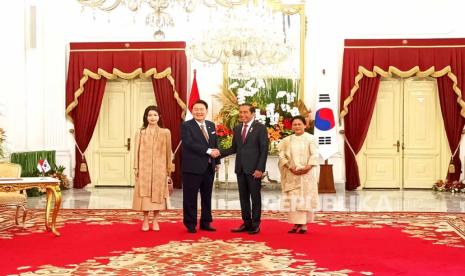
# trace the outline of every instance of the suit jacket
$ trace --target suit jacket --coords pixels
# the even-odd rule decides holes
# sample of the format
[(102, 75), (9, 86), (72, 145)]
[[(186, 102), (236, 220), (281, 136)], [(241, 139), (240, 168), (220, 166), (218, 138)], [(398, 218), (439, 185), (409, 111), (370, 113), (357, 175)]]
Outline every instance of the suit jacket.
[(268, 134), (265, 126), (257, 121), (254, 121), (249, 129), (244, 144), (242, 141), (241, 134), (243, 125), (242, 123), (236, 126), (233, 131), (233, 140), (231, 148), (227, 149), (221, 151), (221, 157), (223, 157), (236, 153), (235, 173), (239, 173), (243, 172), (246, 174), (252, 174), (256, 170), (264, 172), (266, 168), (266, 162), (268, 154)]
[(206, 153), (209, 148), (218, 148), (218, 140), (216, 135), (215, 126), (213, 122), (205, 120), (206, 131), (208, 132), (209, 137), (209, 141), (207, 142), (197, 122), (193, 119), (184, 122), (181, 126), (181, 136), (183, 148), (182, 155), (182, 173), (204, 174), (210, 164), (213, 168), (218, 164), (220, 164), (220, 158), (213, 159)]

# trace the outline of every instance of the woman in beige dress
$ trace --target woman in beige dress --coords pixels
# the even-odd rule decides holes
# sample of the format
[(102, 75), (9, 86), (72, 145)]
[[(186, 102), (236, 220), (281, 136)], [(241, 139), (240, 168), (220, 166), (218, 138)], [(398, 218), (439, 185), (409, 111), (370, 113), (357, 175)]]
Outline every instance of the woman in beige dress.
[(314, 174), (315, 168), (318, 164), (318, 155), (313, 135), (305, 132), (306, 122), (304, 117), (300, 116), (296, 116), (292, 118), (292, 126), (293, 134), (283, 139), (278, 146), (279, 152), (279, 167), (281, 175), (281, 183), (283, 195), (282, 202), (282, 206), (283, 210), (288, 211), (288, 222), (295, 226), (287, 232), (304, 234), (307, 230), (307, 223), (313, 221), (313, 211), (317, 208), (318, 198), (318, 190), (316, 178)]
[(149, 212), (154, 211), (153, 227), (153, 231), (159, 231), (159, 226), (157, 220), (160, 210), (167, 209), (168, 205), (169, 195), (173, 188), (170, 176), (172, 169), (172, 159), (171, 136), (169, 129), (160, 127), (160, 115), (158, 107), (154, 106), (148, 106), (144, 112), (143, 123), (143, 127), (135, 133), (135, 147), (134, 170), (136, 181), (133, 200), (133, 209), (143, 211), (144, 217), (142, 227), (142, 231), (149, 231)]

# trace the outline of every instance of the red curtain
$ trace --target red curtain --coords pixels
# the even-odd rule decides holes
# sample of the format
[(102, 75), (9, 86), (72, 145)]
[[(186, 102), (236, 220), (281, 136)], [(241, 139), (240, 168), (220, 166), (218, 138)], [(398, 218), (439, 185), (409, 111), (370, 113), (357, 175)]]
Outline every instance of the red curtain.
[[(166, 92), (170, 90), (171, 86), (168, 80), (166, 78), (157, 80), (153, 79), (152, 81), (157, 101), (158, 102), (166, 102), (170, 104), (159, 105), (160, 110), (163, 121), (163, 126), (171, 130), (173, 151), (174, 152), (179, 144), (180, 140), (180, 125), (182, 124), (182, 120), (179, 115), (183, 111), (178, 104), (169, 101), (170, 94)], [(176, 153), (174, 162), (175, 166), (175, 171), (172, 176), (173, 181), (176, 188), (181, 188), (181, 154), (180, 156), (181, 146)]]
[(455, 94), (452, 88), (452, 81), (446, 76), (437, 79), (438, 85), (438, 90), (440, 103), (446, 134), (452, 153), (452, 155), (457, 148), (457, 153), (453, 158), (453, 163), (455, 167), (455, 173), (448, 173), (448, 180), (455, 181), (460, 179), (461, 170), (460, 151), (459, 146), (462, 130), (464, 126), (465, 121), (463, 117), (456, 115), (460, 113), (460, 109), (456, 102), (456, 97), (450, 96)]
[(374, 109), (378, 91), (380, 80), (379, 76), (374, 78), (364, 78), (359, 82), (360, 87), (351, 104), (351, 109), (345, 118), (345, 135), (354, 152), (353, 154), (346, 142), (344, 146), (345, 154), (346, 180), (346, 190), (353, 190), (360, 186), (359, 172), (357, 163), (354, 154), (356, 155), (362, 147), (367, 134)]
[[(111, 42), (107, 43), (70, 43), (70, 57), (66, 90), (66, 113), (74, 123), (75, 129), (76, 141), (82, 151), (85, 151), (92, 136), (99, 113), (106, 82), (105, 74), (97, 69), (101, 69), (108, 73), (127, 79), (139, 77), (140, 73), (155, 69), (159, 73), (171, 68), (171, 77), (175, 80), (174, 89), (178, 92), (179, 100), (186, 102), (187, 87), (187, 65), (185, 51), (185, 42), (132, 42), (128, 43)], [(171, 131), (172, 135), (173, 145), (178, 145), (181, 120), (182, 109), (173, 95), (173, 87), (166, 77), (157, 76), (161, 79), (153, 82), (168, 84), (154, 94), (163, 114), (165, 108), (170, 117), (166, 116), (164, 122)], [(74, 183), (74, 188), (81, 188), (91, 182), (88, 172), (79, 172), (80, 154), (76, 154), (76, 165)], [(84, 85), (84, 90), (80, 91), (81, 82), (87, 80)], [(90, 70), (91, 74), (84, 74)], [(95, 80), (91, 78), (100, 78), (100, 80)], [(179, 171), (179, 165), (176, 170)], [(170, 118), (174, 118), (172, 122)]]
[[(363, 127), (370, 121), (374, 105), (373, 96), (376, 100), (377, 88), (371, 92), (375, 95), (367, 95), (365, 91), (380, 84), (368, 83), (364, 81), (373, 77), (378, 79), (379, 75), (374, 74), (363, 75), (359, 83), (360, 87), (356, 92), (351, 103), (344, 103), (349, 97), (356, 82), (356, 76), (360, 77), (363, 68), (371, 72), (376, 71), (375, 66), (386, 72), (393, 72), (398, 73), (403, 77), (415, 76), (419, 73), (437, 77), (441, 109), (443, 113), (445, 127), (452, 153), (459, 143), (461, 131), (464, 125), (463, 113), (465, 114), (462, 106), (457, 103), (457, 92), (462, 100), (464, 96), (463, 80), (465, 76), (465, 39), (390, 39), (376, 40), (363, 39), (359, 40), (346, 40), (345, 44), (341, 88), (340, 108), (344, 121), (347, 139), (357, 154), (358, 145), (362, 146), (368, 130)], [(345, 144), (346, 174), (346, 190), (352, 190), (360, 186), (358, 170), (355, 160)], [(358, 116), (360, 108), (366, 108), (370, 105), (373, 105), (370, 112), (366, 113), (367, 116)], [(456, 76), (458, 90), (454, 90), (453, 85), (448, 72)], [(459, 156), (455, 156), (456, 170), (460, 171), (461, 166)], [(459, 177), (459, 172), (451, 176), (455, 179)], [(344, 109), (348, 109), (346, 115)]]
[[(74, 114), (75, 118), (74, 122), (76, 143), (78, 144), (80, 149), (84, 152), (88, 145), (92, 137), (99, 115), (107, 79), (103, 78), (99, 80), (89, 79), (84, 86), (85, 90), (92, 93), (83, 93), (79, 98), (79, 106), (84, 106), (87, 108), (76, 108)], [(80, 165), (82, 161), (82, 157), (78, 149), (76, 147), (76, 157), (75, 176), (73, 186), (76, 188), (82, 188), (91, 182), (89, 172), (80, 172)]]

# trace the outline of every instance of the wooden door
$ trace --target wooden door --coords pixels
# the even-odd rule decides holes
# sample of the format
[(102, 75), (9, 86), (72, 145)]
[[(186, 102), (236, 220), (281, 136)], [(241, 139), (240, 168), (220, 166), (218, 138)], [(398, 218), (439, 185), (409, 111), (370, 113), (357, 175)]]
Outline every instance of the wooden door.
[(357, 157), (362, 187), (367, 188), (429, 188), (439, 179), (444, 179), (450, 154), (443, 124), (439, 103), (436, 80), (429, 78), (412, 78), (406, 79), (386, 78), (381, 81), (376, 104), (365, 143)]
[(135, 141), (133, 141), (136, 130), (142, 126), (142, 120), (144, 111), (147, 106), (156, 103), (151, 81), (149, 80), (118, 80), (116, 81), (108, 81), (106, 88), (98, 121), (89, 147), (86, 153), (88, 160), (93, 186), (133, 186), (135, 181), (133, 173), (133, 167), (134, 149)]

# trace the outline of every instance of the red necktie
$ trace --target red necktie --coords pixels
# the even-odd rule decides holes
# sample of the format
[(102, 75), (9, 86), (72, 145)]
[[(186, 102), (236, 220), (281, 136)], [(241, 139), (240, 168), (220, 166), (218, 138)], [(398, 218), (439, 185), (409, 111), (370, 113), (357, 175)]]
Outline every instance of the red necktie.
[(241, 136), (242, 140), (243, 144), (244, 143), (246, 138), (247, 130), (248, 125), (246, 124), (245, 124), (242, 130)]

